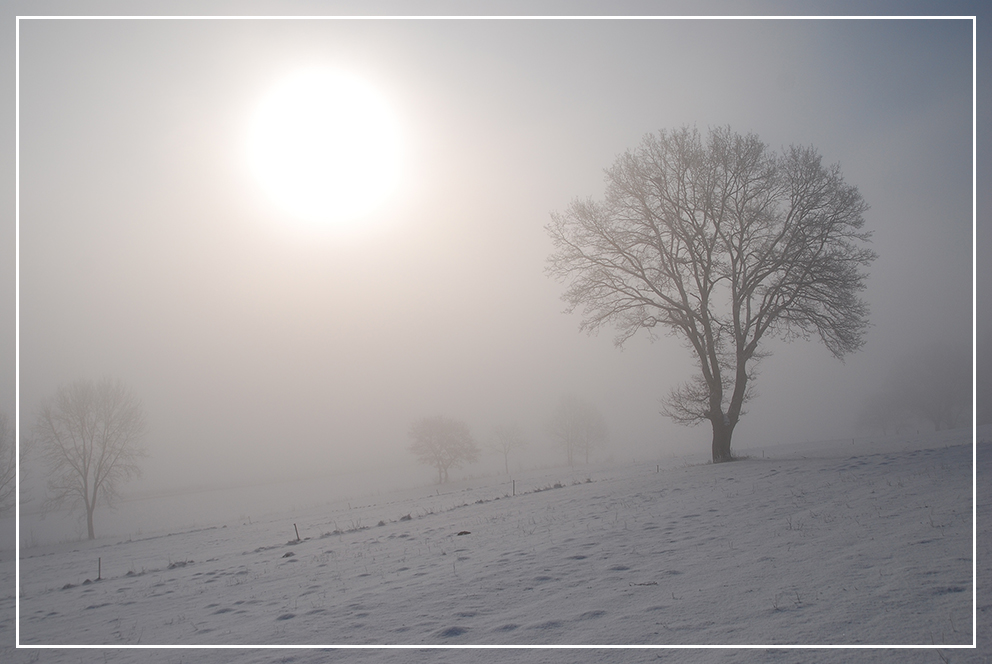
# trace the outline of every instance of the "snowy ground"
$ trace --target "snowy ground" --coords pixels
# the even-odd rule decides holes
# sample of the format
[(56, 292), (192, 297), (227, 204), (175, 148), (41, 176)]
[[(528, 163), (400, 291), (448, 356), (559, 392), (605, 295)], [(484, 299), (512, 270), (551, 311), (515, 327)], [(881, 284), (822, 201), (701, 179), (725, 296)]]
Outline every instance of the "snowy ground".
[[(973, 639), (972, 532), (972, 431), (865, 443), (819, 443), (749, 450), (750, 459), (728, 465), (634, 465), (585, 471), (548, 470), (516, 475), (516, 496), (504, 478), (479, 479), (438, 488), (426, 487), (247, 522), (240, 519), (181, 531), (30, 548), (21, 551), (20, 635), (22, 644), (179, 645), (410, 645), (971, 644)], [(0, 662), (318, 662), (342, 659), (365, 661), (525, 661), (834, 662), (851, 661), (988, 662), (990, 601), (978, 592), (979, 649), (852, 650), (729, 649), (721, 650), (353, 650), (328, 652), (316, 649), (0, 649)], [(0, 552), (4, 612), (0, 617), (0, 644), (14, 644), (14, 552)], [(992, 495), (992, 445), (978, 445), (978, 498), (980, 509)], [(986, 518), (979, 513), (978, 578), (988, 579), (992, 541)], [(103, 579), (95, 580), (100, 559)]]

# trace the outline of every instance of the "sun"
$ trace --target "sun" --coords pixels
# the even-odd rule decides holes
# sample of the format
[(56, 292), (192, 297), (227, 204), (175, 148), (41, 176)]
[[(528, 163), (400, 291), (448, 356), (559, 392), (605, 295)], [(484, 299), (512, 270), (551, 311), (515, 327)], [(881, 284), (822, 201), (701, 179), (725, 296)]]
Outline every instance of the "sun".
[(248, 157), (251, 170), (268, 197), (279, 207), (298, 219), (330, 225), (347, 225), (365, 217), (388, 198), (398, 184), (400, 167), (400, 139), (396, 120), (386, 101), (373, 87), (357, 76), (330, 69), (314, 68), (297, 72), (271, 89), (259, 103), (251, 119), (248, 135)]

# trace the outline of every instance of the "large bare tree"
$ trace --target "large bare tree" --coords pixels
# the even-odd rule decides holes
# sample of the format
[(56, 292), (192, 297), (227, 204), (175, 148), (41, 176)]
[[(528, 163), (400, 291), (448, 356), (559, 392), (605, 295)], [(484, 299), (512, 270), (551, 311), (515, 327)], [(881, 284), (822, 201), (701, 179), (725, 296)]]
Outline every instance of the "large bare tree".
[(699, 373), (670, 392), (663, 411), (681, 424), (712, 423), (712, 461), (732, 460), (731, 438), (751, 391), (755, 363), (761, 356), (766, 338), (818, 337), (838, 359), (862, 347), (869, 309), (858, 294), (865, 288), (866, 268), (876, 256), (866, 245), (871, 235), (862, 230), (867, 206), (856, 188), (845, 183), (838, 166), (825, 166), (814, 148), (794, 146), (777, 155), (753, 134), (740, 135), (725, 127), (710, 131), (705, 140), (695, 128), (684, 128), (646, 136), (639, 148), (621, 155), (607, 173), (604, 201), (575, 200), (565, 212), (553, 214), (547, 229), (556, 249), (549, 257), (548, 274), (568, 283), (563, 298), (571, 309), (583, 308), (582, 329), (592, 331), (608, 324), (616, 326), (618, 347), (640, 330), (660, 327), (680, 338), (695, 356)]
[(588, 464), (591, 450), (605, 443), (608, 438), (608, 431), (605, 420), (599, 410), (590, 403), (573, 395), (566, 395), (559, 401), (548, 424), (547, 432), (556, 446), (564, 451), (569, 466), (574, 466), (578, 456), (582, 455), (586, 464)]
[(410, 426), (409, 434), (413, 441), (408, 449), (424, 464), (434, 466), (438, 472), (438, 485), (448, 481), (448, 472), (450, 468), (460, 468), (463, 464), (478, 461), (479, 451), (465, 422), (440, 416), (419, 419)]
[(60, 387), (53, 397), (44, 402), (38, 415), (34, 441), (47, 463), (49, 496), (46, 505), (52, 509), (66, 505), (73, 509), (82, 506), (85, 510), (89, 540), (95, 537), (93, 516), (99, 500), (110, 506), (117, 495), (120, 484), (126, 480), (140, 475), (139, 459), (146, 454), (140, 445), (146, 426), (142, 404), (134, 391), (118, 380), (104, 378), (99, 381), (81, 380)]

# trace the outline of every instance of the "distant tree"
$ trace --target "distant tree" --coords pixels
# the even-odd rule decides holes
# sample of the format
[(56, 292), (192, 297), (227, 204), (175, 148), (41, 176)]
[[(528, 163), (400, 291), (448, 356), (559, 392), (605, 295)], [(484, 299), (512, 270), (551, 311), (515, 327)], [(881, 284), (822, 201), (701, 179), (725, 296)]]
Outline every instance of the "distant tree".
[(419, 419), (410, 426), (409, 436), (414, 440), (408, 448), (422, 464), (434, 466), (438, 472), (437, 484), (448, 482), (448, 472), (450, 468), (460, 468), (463, 464), (478, 461), (479, 451), (475, 444), (468, 427), (464, 422), (439, 416)]
[(890, 373), (884, 388), (868, 399), (859, 422), (865, 428), (880, 430), (885, 434), (919, 424), (930, 425), (936, 431), (964, 426), (970, 418), (972, 402), (972, 365), (970, 348), (945, 342), (935, 342), (916, 349), (902, 356)]
[(16, 448), (13, 429), (10, 425), (6, 413), (0, 413), (0, 515), (9, 512), (15, 504), (16, 474)]
[(857, 423), (858, 428), (880, 432), (884, 436), (898, 433), (908, 428), (911, 417), (911, 412), (905, 403), (893, 391), (883, 391), (875, 394), (866, 399), (858, 416)]
[(99, 501), (112, 506), (121, 483), (140, 474), (139, 460), (146, 453), (140, 446), (146, 426), (142, 404), (135, 392), (118, 380), (106, 378), (99, 381), (81, 380), (60, 387), (52, 398), (46, 400), (42, 405), (35, 428), (35, 442), (47, 463), (49, 496), (46, 507), (56, 508), (68, 505), (72, 510), (82, 505), (86, 514), (88, 538), (95, 539), (93, 516)]
[(489, 445), (490, 449), (503, 455), (504, 459), (505, 472), (509, 475), (508, 457), (511, 451), (517, 450), (527, 446), (519, 426), (515, 424), (503, 424), (494, 427), (491, 441)]
[(679, 424), (693, 425), (707, 420), (712, 426), (712, 458), (715, 463), (732, 460), (731, 437), (751, 393), (750, 385), (766, 337), (792, 338), (818, 336), (838, 359), (862, 347), (867, 326), (868, 306), (858, 297), (875, 254), (864, 246), (871, 234), (862, 231), (867, 206), (856, 188), (845, 183), (837, 166), (822, 166), (820, 155), (810, 147), (790, 147), (782, 155), (774, 154), (753, 134), (743, 136), (725, 128), (711, 130), (705, 142), (696, 129), (684, 128), (647, 136), (637, 150), (624, 153), (607, 172), (605, 201), (577, 200), (546, 227), (556, 249), (548, 258), (548, 274), (569, 284), (563, 296), (571, 311), (580, 306), (585, 315), (580, 327), (590, 332), (610, 323), (619, 330), (615, 342), (619, 346), (643, 328), (652, 334), (658, 325), (682, 340), (695, 357), (699, 373), (684, 385), (673, 389), (662, 411)]
[(582, 456), (588, 465), (590, 450), (607, 442), (608, 433), (604, 418), (596, 407), (589, 403), (570, 394), (562, 398), (555, 409), (548, 425), (548, 433), (555, 445), (565, 452), (569, 466), (574, 466), (578, 456)]

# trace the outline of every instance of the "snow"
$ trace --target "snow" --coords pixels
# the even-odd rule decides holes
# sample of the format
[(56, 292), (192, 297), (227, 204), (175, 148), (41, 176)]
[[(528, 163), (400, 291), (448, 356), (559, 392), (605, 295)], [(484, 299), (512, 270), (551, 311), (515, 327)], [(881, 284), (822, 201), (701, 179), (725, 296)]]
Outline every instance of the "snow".
[[(912, 437), (894, 437), (865, 444), (837, 441), (751, 449), (747, 460), (721, 465), (679, 462), (533, 471), (514, 475), (516, 489), (504, 475), (380, 494), (248, 520), (241, 518), (173, 531), (21, 549), (20, 639), (22, 645), (307, 645), (306, 649), (14, 649), (14, 552), (0, 552), (4, 613), (0, 617), (0, 662), (320, 662), (329, 656), (316, 646), (347, 645), (838, 645), (970, 645), (973, 641), (972, 430)], [(525, 661), (756, 661), (986, 661), (990, 604), (978, 595), (979, 649), (847, 650), (843, 649), (545, 650), (349, 650), (347, 657), (372, 661)], [(978, 430), (978, 501), (983, 505), (991, 496), (992, 428)], [(985, 517), (979, 514), (979, 578), (987, 578), (992, 541)]]

